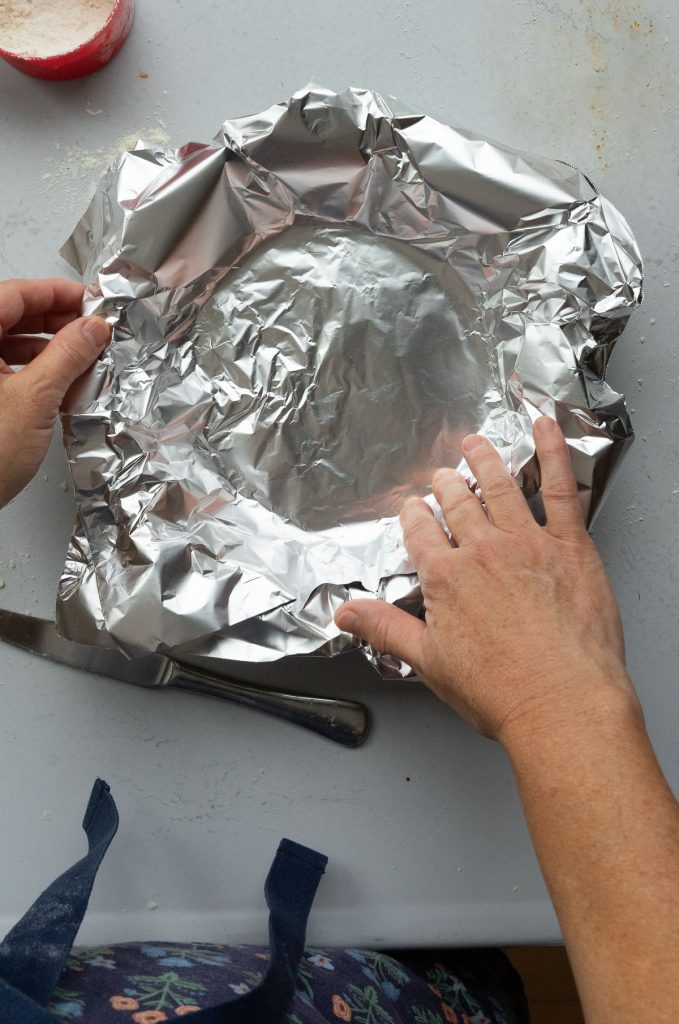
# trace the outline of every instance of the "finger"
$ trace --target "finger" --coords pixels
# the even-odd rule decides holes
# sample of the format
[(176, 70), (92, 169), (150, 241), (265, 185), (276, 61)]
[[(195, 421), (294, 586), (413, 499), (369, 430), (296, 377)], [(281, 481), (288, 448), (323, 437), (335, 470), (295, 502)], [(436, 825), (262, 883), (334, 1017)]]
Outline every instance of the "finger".
[(449, 556), (451, 550), (450, 542), (441, 526), (437, 521), (432, 510), (428, 504), (419, 498), (410, 498), (403, 506), (400, 517), (405, 547), (420, 577), (425, 576), (431, 560)]
[(578, 488), (571, 464), (568, 448), (562, 432), (555, 421), (546, 416), (538, 419), (534, 424), (533, 430), (541, 475), (541, 492), (547, 520), (547, 529), (550, 534), (563, 539), (578, 538), (586, 532), (583, 511), (578, 498)]
[(501, 456), (487, 439), (478, 435), (470, 435), (463, 439), (461, 447), (467, 461), (478, 482), (484, 503), (492, 519), (493, 525), (502, 530), (513, 531), (534, 523), (531, 513), (519, 487), (507, 469)]
[(107, 345), (111, 335), (111, 328), (103, 319), (94, 316), (76, 320), (54, 336), (41, 353), (34, 358), (18, 376), (24, 385), (34, 390), (37, 395), (50, 395), (50, 400), (59, 406), (67, 390), (83, 372), (89, 368)]
[(425, 624), (413, 615), (384, 601), (373, 599), (352, 601), (345, 604), (335, 613), (335, 621), (340, 629), (360, 638), (368, 643), (380, 653), (393, 655), (401, 659), (416, 669), (420, 659), (421, 640), (426, 629)]
[(473, 494), (461, 474), (451, 469), (440, 469), (434, 476), (433, 488), (434, 494), (441, 508), (444, 520), (456, 542), (461, 545), (475, 540), (491, 529), (491, 525), (478, 497)]
[(37, 280), (17, 279), (0, 282), (0, 327), (4, 334), (26, 317), (48, 313), (70, 312), (79, 310), (84, 292), (84, 286), (78, 282), (55, 278)]
[(26, 365), (42, 352), (49, 342), (47, 338), (36, 337), (23, 335), (9, 335), (4, 338), (0, 337), (0, 358), (8, 365)]
[(78, 318), (80, 314), (80, 306), (78, 308), (63, 312), (50, 312), (42, 314), (35, 314), (23, 317), (8, 331), (9, 337), (18, 334), (55, 334), (69, 323)]

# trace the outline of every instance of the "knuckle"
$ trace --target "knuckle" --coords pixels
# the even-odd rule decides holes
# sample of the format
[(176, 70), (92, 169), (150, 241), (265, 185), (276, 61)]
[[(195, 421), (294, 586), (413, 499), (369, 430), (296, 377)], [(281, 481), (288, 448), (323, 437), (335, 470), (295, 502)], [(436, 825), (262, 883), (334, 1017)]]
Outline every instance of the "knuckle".
[(432, 482), (435, 490), (439, 490), (446, 486), (457, 483), (466, 483), (465, 478), (456, 470), (451, 467), (440, 467), (434, 473)]
[[(53, 380), (46, 376), (42, 375), (31, 381), (31, 386), (23, 388), (25, 407), (34, 414), (55, 413), (60, 403), (61, 396), (58, 387)], [(18, 374), (19, 379), (22, 374)]]
[(572, 503), (577, 501), (578, 493), (577, 485), (575, 480), (565, 478), (551, 482), (542, 488), (544, 497), (553, 503)]
[(65, 333), (59, 339), (59, 350), (65, 361), (76, 370), (82, 371), (87, 368), (89, 362), (88, 355), (80, 342), (80, 336), (70, 331)]
[(422, 585), (429, 596), (435, 599), (441, 595), (448, 588), (450, 580), (450, 574), (448, 564), (441, 559), (436, 559), (421, 568), (419, 574)]
[(15, 424), (25, 403), (23, 399), (23, 390), (18, 380), (19, 374), (3, 375), (0, 379), (0, 412), (3, 428)]
[(0, 282), (0, 302), (2, 306), (2, 315), (6, 325), (11, 327), (22, 318), (24, 308), (24, 304), (20, 288), (22, 282), (17, 278), (12, 278), (7, 280)]
[(552, 564), (552, 557), (546, 541), (546, 537), (542, 534), (538, 532), (537, 536), (532, 538), (530, 543), (526, 543), (521, 546), (520, 553), (522, 567), (531, 571), (536, 571), (541, 567)]
[(514, 480), (508, 473), (504, 472), (489, 479), (482, 488), (482, 496), (485, 501), (494, 501), (515, 494), (518, 488)]
[(429, 524), (420, 514), (418, 516), (410, 519), (406, 522), (403, 528), (403, 533), (404, 541), (407, 547), (414, 541), (416, 541), (425, 534)]
[(478, 501), (474, 494), (473, 495), (465, 483), (464, 486), (449, 491), (441, 495), (441, 501), (440, 505), (444, 518), (454, 513), (462, 507)]
[(20, 439), (27, 428), (48, 426), (54, 420), (58, 407), (58, 397), (40, 380), (28, 384), (23, 373), (19, 372), (2, 383), (2, 430), (6, 437), (15, 434)]
[(473, 551), (474, 557), (477, 563), (484, 568), (488, 568), (497, 565), (500, 554), (499, 547), (495, 538), (484, 537), (477, 540), (473, 546)]
[(379, 619), (375, 622), (370, 641), (371, 646), (381, 653), (391, 654), (391, 632), (388, 623), (381, 619)]
[(454, 554), (452, 546), (448, 540), (442, 547), (423, 546), (422, 551), (415, 564), (415, 568), (422, 586), (426, 586), (430, 590), (434, 587), (444, 586), (449, 583), (451, 576), (451, 558)]

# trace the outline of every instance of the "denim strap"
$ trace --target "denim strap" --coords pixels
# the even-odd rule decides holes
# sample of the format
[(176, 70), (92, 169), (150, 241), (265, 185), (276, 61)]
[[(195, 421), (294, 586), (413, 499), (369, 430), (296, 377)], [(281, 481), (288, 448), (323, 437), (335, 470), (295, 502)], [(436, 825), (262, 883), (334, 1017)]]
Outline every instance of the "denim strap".
[(287, 839), (282, 839), (265, 883), (265, 895), (269, 911), (270, 959), (268, 969), (260, 984), (249, 992), (220, 1005), (191, 1014), (192, 1024), (284, 1024), (294, 997), (297, 971), (304, 948), (307, 920), (317, 888), (327, 863), (327, 857)]
[[(8, 934), (0, 946), (0, 1007), (4, 1008), (3, 1000), (8, 989), (22, 994), (38, 1008), (48, 1003), (62, 973), (87, 907), (97, 871), (118, 826), (118, 813), (108, 785), (98, 778), (93, 788), (82, 824), (89, 843), (88, 853), (49, 886)], [(4, 1016), (4, 1020), (32, 1022), (50, 1017)]]
[[(93, 789), (83, 823), (89, 844), (88, 854), (51, 884), (7, 936), (0, 947), (0, 1020), (20, 1024), (55, 1024), (56, 1019), (45, 1010), (62, 973), (87, 907), (97, 870), (118, 826), (118, 814), (107, 784), (98, 779)], [(317, 888), (327, 863), (327, 857), (284, 838), (279, 847), (265, 884), (265, 895), (269, 911), (270, 960), (265, 976), (254, 989), (219, 1006), (198, 1011), (191, 1015), (192, 1024), (283, 1024), (294, 998), (296, 975), (304, 947), (307, 920)]]

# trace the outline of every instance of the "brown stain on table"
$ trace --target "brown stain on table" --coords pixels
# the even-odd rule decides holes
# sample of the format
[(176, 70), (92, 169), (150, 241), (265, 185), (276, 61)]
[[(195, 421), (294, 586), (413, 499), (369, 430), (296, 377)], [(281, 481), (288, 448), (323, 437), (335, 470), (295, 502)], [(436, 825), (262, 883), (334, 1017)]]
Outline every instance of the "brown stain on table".
[[(592, 87), (593, 96), (590, 106), (595, 153), (603, 170), (608, 169), (607, 148), (607, 132), (613, 115), (615, 98), (611, 94), (607, 79), (611, 63), (629, 59), (629, 43), (643, 44), (655, 31), (653, 19), (645, 13), (642, 4), (633, 0), (613, 0), (602, 6), (586, 0), (578, 0), (586, 21), (586, 39), (593, 71), (603, 78)], [(640, 60), (647, 55), (636, 52), (631, 60)], [(651, 89), (651, 80), (647, 79), (643, 89)], [(644, 106), (644, 99), (640, 97), (640, 106)]]
[(526, 149), (536, 149), (572, 162), (591, 175), (606, 194), (610, 186), (599, 172), (610, 170), (613, 179), (629, 181), (630, 167), (636, 184), (643, 182), (642, 168), (655, 144), (667, 150), (668, 138), (677, 136), (669, 121), (675, 120), (678, 70), (672, 57), (677, 31), (665, 10), (651, 0), (532, 0), (516, 0), (510, 18), (497, 18), (497, 6), (480, 9), (479, 47), (482, 54), (494, 55), (483, 64), (500, 117), (510, 128), (517, 127)]

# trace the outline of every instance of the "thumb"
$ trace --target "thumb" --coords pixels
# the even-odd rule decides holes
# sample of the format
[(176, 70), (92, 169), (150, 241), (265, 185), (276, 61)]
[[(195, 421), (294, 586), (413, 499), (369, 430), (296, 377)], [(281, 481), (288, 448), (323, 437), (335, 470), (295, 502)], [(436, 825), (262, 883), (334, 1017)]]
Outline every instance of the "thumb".
[(41, 352), (20, 373), (21, 383), (37, 395), (48, 396), (52, 408), (48, 411), (56, 413), (68, 389), (94, 362), (111, 339), (111, 327), (100, 317), (92, 316), (73, 321), (57, 333)]
[(421, 642), (426, 626), (421, 620), (385, 601), (374, 599), (367, 599), (347, 602), (335, 613), (335, 622), (340, 629), (357, 636), (368, 643), (382, 654), (391, 654), (403, 660), (416, 669), (420, 660)]
[(72, 322), (57, 333), (41, 352), (18, 373), (4, 374), (0, 378), (2, 397), (0, 407), (0, 508), (18, 494), (35, 475), (48, 449), (59, 408), (68, 388), (95, 360), (110, 339), (111, 329), (102, 318), (89, 317)]

